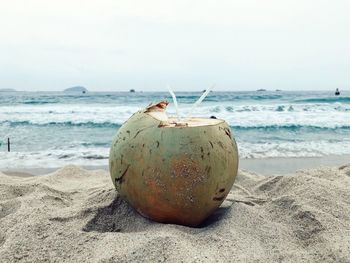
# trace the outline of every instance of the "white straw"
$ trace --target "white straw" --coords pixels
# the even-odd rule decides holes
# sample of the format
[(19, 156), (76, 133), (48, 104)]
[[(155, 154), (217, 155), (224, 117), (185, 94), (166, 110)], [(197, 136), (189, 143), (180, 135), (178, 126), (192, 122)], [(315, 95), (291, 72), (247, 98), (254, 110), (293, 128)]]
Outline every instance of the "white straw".
[(215, 86), (214, 84), (211, 89), (207, 89), (202, 95), (193, 105), (190, 111), (189, 112), (188, 117), (186, 118), (190, 118), (192, 115), (194, 111), (205, 98)]
[(175, 107), (177, 118), (179, 122), (181, 119), (179, 113), (178, 105), (175, 93), (172, 90), (168, 84), (168, 90), (172, 97)]

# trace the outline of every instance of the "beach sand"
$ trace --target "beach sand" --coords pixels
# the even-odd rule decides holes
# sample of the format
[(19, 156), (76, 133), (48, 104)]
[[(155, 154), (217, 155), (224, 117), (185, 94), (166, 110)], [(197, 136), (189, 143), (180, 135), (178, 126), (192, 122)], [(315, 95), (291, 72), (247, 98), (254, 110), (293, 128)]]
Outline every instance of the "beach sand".
[(263, 176), (241, 170), (229, 195), (220, 208), (199, 228), (191, 228), (183, 226), (155, 223), (140, 216), (120, 198), (113, 187), (108, 172), (104, 170), (89, 171), (75, 166), (68, 166), (48, 175), (20, 177), (0, 173), (0, 262), (7, 262), (350, 262), (350, 164), (340, 167), (327, 167), (301, 171), (289, 176)]

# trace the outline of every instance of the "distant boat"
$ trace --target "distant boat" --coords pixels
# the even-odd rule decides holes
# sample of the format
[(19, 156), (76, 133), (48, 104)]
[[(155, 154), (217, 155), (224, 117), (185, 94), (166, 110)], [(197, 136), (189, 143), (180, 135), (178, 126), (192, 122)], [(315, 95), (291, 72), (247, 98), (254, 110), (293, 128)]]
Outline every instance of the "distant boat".
[(256, 91), (261, 92), (266, 91), (266, 89), (259, 89)]
[(134, 89), (130, 89), (129, 92), (131, 93), (135, 93), (135, 90)]
[(340, 94), (340, 92), (338, 88), (337, 88), (335, 92), (335, 96), (341, 95)]
[(274, 91), (279, 92), (283, 90), (277, 89)]

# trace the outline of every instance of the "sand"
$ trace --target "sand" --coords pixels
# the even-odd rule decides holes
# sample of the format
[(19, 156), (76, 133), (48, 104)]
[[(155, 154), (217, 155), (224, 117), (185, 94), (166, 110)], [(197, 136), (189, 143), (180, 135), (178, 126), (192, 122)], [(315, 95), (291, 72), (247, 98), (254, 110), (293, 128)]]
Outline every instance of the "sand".
[(338, 168), (325, 167), (317, 169), (301, 171), (291, 176), (262, 176), (244, 171), (240, 171), (233, 188), (222, 206), (201, 227), (196, 228), (152, 222), (140, 216), (121, 199), (114, 189), (107, 172), (103, 170), (89, 171), (73, 166), (68, 166), (48, 175), (28, 177), (18, 177), (11, 175), (0, 174), (0, 262), (7, 262), (350, 262), (350, 164)]

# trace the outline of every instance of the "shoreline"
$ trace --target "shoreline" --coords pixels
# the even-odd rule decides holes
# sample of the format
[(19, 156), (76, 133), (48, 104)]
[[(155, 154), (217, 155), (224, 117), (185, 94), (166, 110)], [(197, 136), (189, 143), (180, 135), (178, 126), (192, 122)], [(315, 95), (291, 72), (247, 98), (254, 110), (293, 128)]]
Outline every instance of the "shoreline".
[[(247, 171), (261, 175), (289, 175), (298, 172), (299, 170), (310, 169), (321, 167), (330, 167), (339, 166), (350, 163), (350, 155), (329, 155), (331, 156), (317, 157), (279, 157), (273, 158), (251, 159), (239, 159), (239, 170)], [(21, 168), (16, 168), (6, 169), (0, 168), (0, 171), (5, 174), (12, 176), (26, 177), (49, 174), (60, 169), (62, 167), (54, 167), (50, 168), (44, 167), (25, 167)], [(87, 170), (102, 170), (109, 171), (108, 164), (104, 165), (91, 165), (87, 166), (83, 165), (78, 165)], [(75, 165), (76, 164), (72, 163), (70, 164)], [(71, 165), (67, 163), (66, 165)]]
[(322, 167), (330, 167), (339, 166), (350, 163), (350, 155), (328, 155), (330, 156), (316, 157), (286, 157), (288, 158), (281, 157), (261, 159), (240, 159), (239, 169), (248, 171), (263, 175), (287, 175), (296, 173), (300, 170), (311, 169)]

